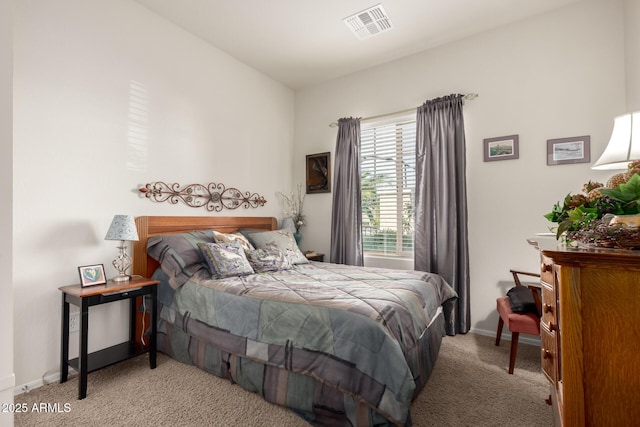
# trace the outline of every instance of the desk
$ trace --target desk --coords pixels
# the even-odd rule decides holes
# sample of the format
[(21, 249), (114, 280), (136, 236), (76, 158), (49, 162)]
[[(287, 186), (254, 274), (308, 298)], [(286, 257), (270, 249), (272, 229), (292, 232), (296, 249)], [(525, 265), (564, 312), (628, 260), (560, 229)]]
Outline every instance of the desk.
[[(87, 374), (97, 370), (144, 353), (149, 351), (149, 361), (151, 370), (156, 367), (156, 335), (157, 313), (157, 287), (158, 281), (140, 277), (123, 282), (116, 282), (110, 281), (106, 284), (87, 287), (76, 285), (65, 286), (58, 289), (62, 292), (61, 349), (60, 383), (67, 382), (69, 365), (79, 372), (79, 382), (78, 399), (85, 399), (87, 392)], [(88, 319), (89, 307), (128, 299), (130, 300), (130, 333), (128, 341), (88, 354)], [(151, 295), (150, 320), (151, 331), (148, 347), (136, 342), (136, 338), (139, 334), (136, 327), (136, 298)], [(69, 307), (70, 303), (80, 308), (79, 331), (79, 357), (69, 360)]]

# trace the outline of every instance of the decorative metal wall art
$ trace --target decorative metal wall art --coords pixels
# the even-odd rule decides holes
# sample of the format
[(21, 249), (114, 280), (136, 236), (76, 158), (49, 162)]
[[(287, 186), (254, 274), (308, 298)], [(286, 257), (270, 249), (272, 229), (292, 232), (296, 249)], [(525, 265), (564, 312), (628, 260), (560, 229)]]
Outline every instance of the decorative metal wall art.
[(167, 201), (171, 204), (176, 204), (181, 201), (192, 208), (204, 207), (210, 212), (219, 212), (223, 209), (235, 209), (242, 206), (246, 209), (251, 208), (256, 208), (262, 206), (267, 202), (265, 198), (255, 193), (246, 192), (244, 193), (235, 188), (225, 188), (224, 184), (210, 183), (206, 185), (200, 184), (191, 184), (181, 187), (177, 182), (170, 185), (163, 182), (148, 183), (144, 186), (139, 188), (139, 192), (143, 193), (147, 199), (152, 199), (157, 202), (163, 202)]

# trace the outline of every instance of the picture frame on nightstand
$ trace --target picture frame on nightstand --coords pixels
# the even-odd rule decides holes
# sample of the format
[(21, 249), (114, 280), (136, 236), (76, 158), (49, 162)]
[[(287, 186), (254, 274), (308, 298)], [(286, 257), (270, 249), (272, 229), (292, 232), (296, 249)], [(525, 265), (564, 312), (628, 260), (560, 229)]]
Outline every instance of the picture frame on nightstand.
[(80, 283), (82, 287), (86, 287), (90, 286), (106, 284), (107, 282), (103, 264), (95, 264), (93, 265), (79, 266), (78, 268), (80, 279)]

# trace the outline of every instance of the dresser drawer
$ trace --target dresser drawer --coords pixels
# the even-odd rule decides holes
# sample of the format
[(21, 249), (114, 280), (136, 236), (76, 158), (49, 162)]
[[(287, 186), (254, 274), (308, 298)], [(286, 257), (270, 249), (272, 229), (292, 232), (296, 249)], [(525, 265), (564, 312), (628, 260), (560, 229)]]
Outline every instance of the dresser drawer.
[(555, 330), (555, 325), (557, 325), (557, 312), (555, 292), (553, 288), (547, 284), (543, 282), (542, 285), (542, 313), (541, 322), (551, 331)]
[(544, 256), (541, 256), (541, 280), (552, 287), (556, 285), (553, 269), (553, 262), (548, 258)]
[(556, 331), (549, 331), (544, 325), (541, 329), (541, 351), (542, 369), (544, 373), (554, 385), (556, 381), (557, 363)]

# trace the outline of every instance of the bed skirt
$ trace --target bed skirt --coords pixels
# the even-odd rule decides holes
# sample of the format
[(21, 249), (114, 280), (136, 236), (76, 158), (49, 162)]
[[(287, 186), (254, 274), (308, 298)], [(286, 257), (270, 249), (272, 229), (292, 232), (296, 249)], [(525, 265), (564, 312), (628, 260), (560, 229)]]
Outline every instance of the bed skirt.
[[(157, 340), (158, 350), (183, 363), (194, 365), (207, 372), (239, 385), (247, 390), (258, 394), (267, 401), (289, 408), (309, 423), (316, 426), (389, 426), (394, 424), (382, 415), (366, 404), (364, 400), (329, 385), (310, 375), (288, 369), (286, 363), (284, 367), (267, 364), (253, 360), (244, 354), (221, 350), (210, 337), (220, 336), (224, 341), (224, 347), (228, 349), (234, 346), (234, 339), (243, 340), (243, 337), (234, 337), (223, 331), (195, 320), (175, 315), (173, 323), (161, 318), (159, 322)], [(413, 373), (416, 386), (413, 397), (414, 399), (425, 386), (433, 368), (440, 348), (445, 329), (445, 319), (441, 310), (418, 341), (421, 372)], [(405, 425), (411, 425), (410, 415)], [(159, 312), (164, 308), (160, 303)]]

